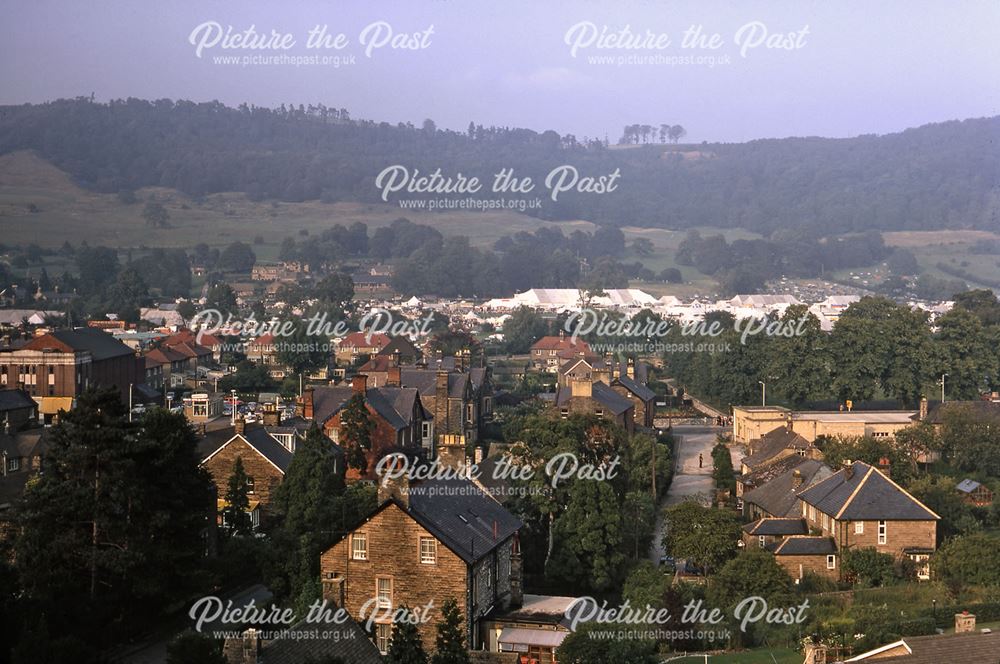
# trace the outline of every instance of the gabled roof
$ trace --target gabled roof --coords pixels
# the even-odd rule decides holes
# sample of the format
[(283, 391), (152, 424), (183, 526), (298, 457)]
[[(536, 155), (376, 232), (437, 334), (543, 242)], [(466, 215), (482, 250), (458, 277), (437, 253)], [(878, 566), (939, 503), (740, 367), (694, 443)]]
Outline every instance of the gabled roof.
[(742, 463), (750, 468), (755, 468), (769, 461), (786, 449), (807, 449), (812, 446), (806, 439), (782, 426), (777, 428), (761, 437), (755, 446), (752, 442), (752, 447), (756, 447), (755, 451), (750, 455), (742, 459)]
[(232, 428), (219, 429), (206, 435), (199, 443), (198, 450), (202, 458), (201, 464), (205, 463), (220, 451), (235, 440), (241, 440), (257, 452), (283, 474), (287, 472), (293, 455), (261, 426), (247, 426), (242, 434), (236, 434)]
[(149, 351), (145, 354), (146, 366), (149, 367), (151, 363), (162, 365), (177, 362), (186, 361), (188, 357), (173, 349), (166, 347), (156, 348)]
[(468, 480), (434, 480), (412, 485), (409, 496), (410, 505), (408, 510), (420, 523), (466, 562), (471, 563), (478, 560), (517, 532), (522, 524), (516, 517), (474, 483)]
[(940, 517), (907, 492), (876, 468), (857, 460), (850, 466), (851, 472), (846, 468), (838, 471), (828, 478), (818, 482), (799, 494), (799, 498), (822, 512), (839, 520), (936, 520)]
[(778, 536), (803, 535), (808, 533), (808, 529), (804, 520), (800, 518), (762, 518), (743, 526), (743, 530), (748, 534), (758, 536)]
[[(316, 622), (302, 621), (288, 628), (289, 637), (285, 638), (280, 637), (263, 643), (260, 661), (269, 664), (300, 664), (304, 662), (325, 661), (329, 658), (351, 664), (381, 664), (385, 660), (364, 631), (353, 619), (348, 618), (343, 623), (322, 621)], [(238, 629), (243, 629), (245, 624), (233, 626)]]
[(787, 555), (826, 555), (835, 554), (837, 550), (832, 537), (801, 535), (792, 535), (787, 537), (774, 548), (773, 553), (778, 556)]
[(0, 412), (24, 409), (33, 409), (37, 407), (36, 402), (24, 391), (16, 389), (2, 389), (0, 392)]
[(211, 348), (222, 343), (220, 339), (214, 335), (204, 332), (199, 334), (187, 328), (176, 331), (177, 332), (163, 339), (162, 344), (167, 346), (171, 346), (182, 343), (192, 343)]
[[(425, 400), (433, 400), (436, 396), (437, 369), (403, 368), (400, 373), (401, 386), (415, 388)], [(470, 379), (470, 375), (465, 373), (450, 371), (448, 378), (448, 397), (462, 399), (466, 392), (466, 384)]]
[[(412, 424), (413, 403), (419, 398), (418, 392), (415, 388), (381, 387), (366, 389), (365, 402), (393, 428), (398, 431)], [(328, 421), (343, 409), (354, 394), (353, 388), (348, 385), (336, 386), (318, 387), (313, 390), (313, 416), (315, 421), (322, 424)]]
[[(997, 653), (1000, 653), (1000, 630), (990, 632), (973, 632), (911, 637), (905, 637), (901, 640), (845, 660), (845, 662), (859, 662), (872, 661), (881, 664), (939, 664), (947, 662), (967, 664), (995, 664), (998, 660)], [(886, 657), (879, 654), (900, 647), (908, 654)]]
[(642, 401), (650, 401), (655, 399), (655, 393), (648, 387), (625, 375), (623, 375), (613, 381), (623, 386)]
[[(933, 424), (943, 424), (946, 413), (967, 410), (974, 418), (983, 419), (989, 418), (1000, 419), (1000, 403), (987, 400), (969, 400), (965, 401), (950, 401), (945, 403), (937, 402), (929, 406), (927, 416), (923, 421)], [(918, 415), (912, 419), (920, 419)]]
[(736, 481), (744, 485), (744, 491), (764, 485), (783, 474), (804, 464), (809, 459), (798, 454), (792, 454), (772, 463), (763, 465), (745, 474), (736, 477)]
[[(778, 517), (795, 517), (801, 514), (801, 509), (798, 504), (797, 496), (813, 483), (830, 476), (834, 472), (825, 464), (817, 460), (805, 459), (801, 463), (786, 470), (764, 484), (744, 493), (743, 498), (745, 503), (756, 505), (768, 514)], [(797, 491), (792, 488), (796, 469), (801, 473), (802, 483)], [(796, 454), (793, 458), (800, 459)]]
[(98, 361), (116, 357), (135, 354), (131, 348), (104, 331), (94, 328), (85, 327), (63, 330), (57, 330), (30, 340), (23, 348), (27, 350), (40, 350), (53, 349), (69, 352), (89, 351), (93, 360)]
[[(616, 392), (603, 382), (597, 382), (592, 384), (591, 391), (591, 398), (606, 408), (612, 413), (616, 415), (620, 415), (629, 409), (634, 407), (631, 401)], [(572, 389), (568, 387), (561, 387), (556, 394), (556, 402), (558, 406), (566, 405), (572, 397)]]

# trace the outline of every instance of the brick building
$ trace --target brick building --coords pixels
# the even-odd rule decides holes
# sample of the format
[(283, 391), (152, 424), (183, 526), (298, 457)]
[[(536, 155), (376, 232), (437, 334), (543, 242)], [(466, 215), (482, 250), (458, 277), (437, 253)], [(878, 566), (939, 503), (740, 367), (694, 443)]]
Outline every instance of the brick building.
[(300, 409), (302, 417), (316, 422), (333, 443), (341, 444), (341, 417), (351, 398), (357, 394), (363, 395), (366, 409), (374, 426), (371, 436), (371, 448), (366, 454), (368, 470), (363, 477), (354, 467), (348, 470), (348, 479), (373, 479), (377, 461), (384, 455), (394, 451), (428, 452), (433, 449), (432, 415), (424, 407), (418, 391), (414, 388), (388, 387), (368, 388), (366, 375), (355, 375), (350, 385), (308, 388), (300, 401)]
[(556, 393), (554, 403), (563, 419), (575, 414), (593, 415), (620, 425), (631, 435), (635, 430), (635, 408), (632, 401), (624, 397), (603, 382), (592, 383), (587, 380), (573, 381), (569, 387), (560, 387)]
[(96, 386), (117, 388), (124, 403), (128, 403), (130, 385), (143, 384), (145, 376), (145, 363), (133, 350), (107, 333), (95, 328), (75, 328), (55, 331), (34, 338), (18, 348), (0, 350), (0, 388), (21, 388), (39, 403), (41, 412), (47, 416), (55, 412), (45, 402), (51, 399), (63, 406), (68, 399), (75, 398), (89, 387)]

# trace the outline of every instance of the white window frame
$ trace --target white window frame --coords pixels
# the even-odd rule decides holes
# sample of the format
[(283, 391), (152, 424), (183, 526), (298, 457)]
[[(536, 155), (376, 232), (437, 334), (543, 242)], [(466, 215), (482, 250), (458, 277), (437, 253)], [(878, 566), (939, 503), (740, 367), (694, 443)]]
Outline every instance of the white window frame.
[[(392, 577), (378, 576), (376, 579), (375, 589), (376, 597), (376, 608), (392, 609), (393, 591), (393, 582)], [(383, 592), (383, 583), (386, 583), (388, 587), (387, 592)]]
[(432, 537), (420, 536), (418, 541), (419, 555), (419, 563), (424, 564), (432, 565), (437, 563), (437, 541)]
[(254, 495), (255, 491), (255, 479), (251, 476), (246, 476), (246, 490), (248, 495)]
[(856, 521), (854, 524), (854, 534), (864, 534), (864, 521)]
[(7, 464), (7, 472), (14, 472), (20, 469), (20, 457), (9, 457)]
[(759, 537), (758, 535), (759, 546), (760, 548), (764, 548), (766, 544), (766, 536), (762, 535), (760, 535)]
[(827, 569), (836, 569), (836, 555), (834, 554), (827, 555), (826, 563)]
[(883, 545), (887, 543), (887, 521), (880, 520), (878, 523), (878, 544)]
[[(368, 548), (367, 533), (356, 533), (351, 535), (351, 560), (368, 560)], [(358, 544), (362, 544), (359, 548)]]

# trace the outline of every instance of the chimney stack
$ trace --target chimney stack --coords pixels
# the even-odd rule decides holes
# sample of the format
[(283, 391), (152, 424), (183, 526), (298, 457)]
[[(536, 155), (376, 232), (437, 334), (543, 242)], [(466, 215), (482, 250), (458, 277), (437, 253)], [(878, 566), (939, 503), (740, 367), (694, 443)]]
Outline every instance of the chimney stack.
[(928, 401), (926, 397), (922, 397), (920, 401), (919, 408), (919, 419), (922, 421), (926, 420), (928, 415)]
[(460, 470), (466, 467), (466, 441), (464, 435), (446, 434), (440, 435), (440, 441), (437, 450), (437, 460), (442, 467), (456, 470)]
[(844, 480), (852, 480), (854, 473), (854, 466), (852, 460), (844, 460), (843, 464), (844, 468)]
[(401, 387), (401, 367), (397, 364), (393, 364), (388, 368), (386, 382), (386, 386), (395, 387)]
[(280, 426), (281, 417), (281, 413), (278, 409), (276, 403), (265, 403), (264, 406), (262, 421), (264, 426), (271, 427), (275, 427)]
[(512, 548), (510, 564), (510, 608), (520, 608), (523, 604), (523, 568), (518, 535), (515, 534), (512, 544)]
[(363, 374), (357, 374), (352, 378), (352, 382), (351, 384), (353, 393), (365, 395), (367, 391), (367, 375)]
[(955, 634), (959, 633), (974, 632), (976, 624), (976, 614), (971, 614), (966, 610), (959, 613), (955, 614)]
[(892, 476), (891, 475), (891, 463), (889, 458), (884, 456), (879, 459), (878, 466), (878, 470), (888, 477)]
[(314, 416), (314, 386), (306, 386), (301, 397), (296, 401), (296, 415), (308, 420), (312, 420)]
[(792, 484), (792, 490), (794, 491), (800, 488), (803, 483), (803, 477), (801, 472), (798, 468), (793, 471)]
[(399, 367), (401, 364), (401, 351), (397, 348), (392, 351), (390, 355), (390, 367)]
[[(389, 500), (394, 499), (409, 508), (409, 479), (406, 473), (402, 473), (401, 477), (378, 477), (377, 500), (379, 505)], [(404, 455), (400, 453), (393, 453), (385, 464), (385, 471), (395, 470), (400, 467), (405, 467), (406, 461)]]
[(631, 379), (635, 379), (635, 368), (634, 359), (630, 357), (627, 360), (626, 369), (627, 377)]

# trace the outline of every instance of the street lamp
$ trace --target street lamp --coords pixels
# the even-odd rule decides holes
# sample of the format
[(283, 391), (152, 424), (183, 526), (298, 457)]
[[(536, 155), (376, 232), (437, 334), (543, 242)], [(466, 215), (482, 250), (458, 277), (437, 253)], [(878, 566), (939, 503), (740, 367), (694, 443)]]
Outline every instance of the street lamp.
[(941, 382), (940, 380), (941, 388), (941, 402), (944, 403), (945, 401), (945, 387), (946, 377), (950, 374), (943, 373), (941, 377)]
[(236, 390), (231, 388), (231, 424), (235, 427), (236, 417)]
[(766, 384), (762, 381), (757, 381), (761, 387), (762, 392), (762, 407), (766, 407)]

